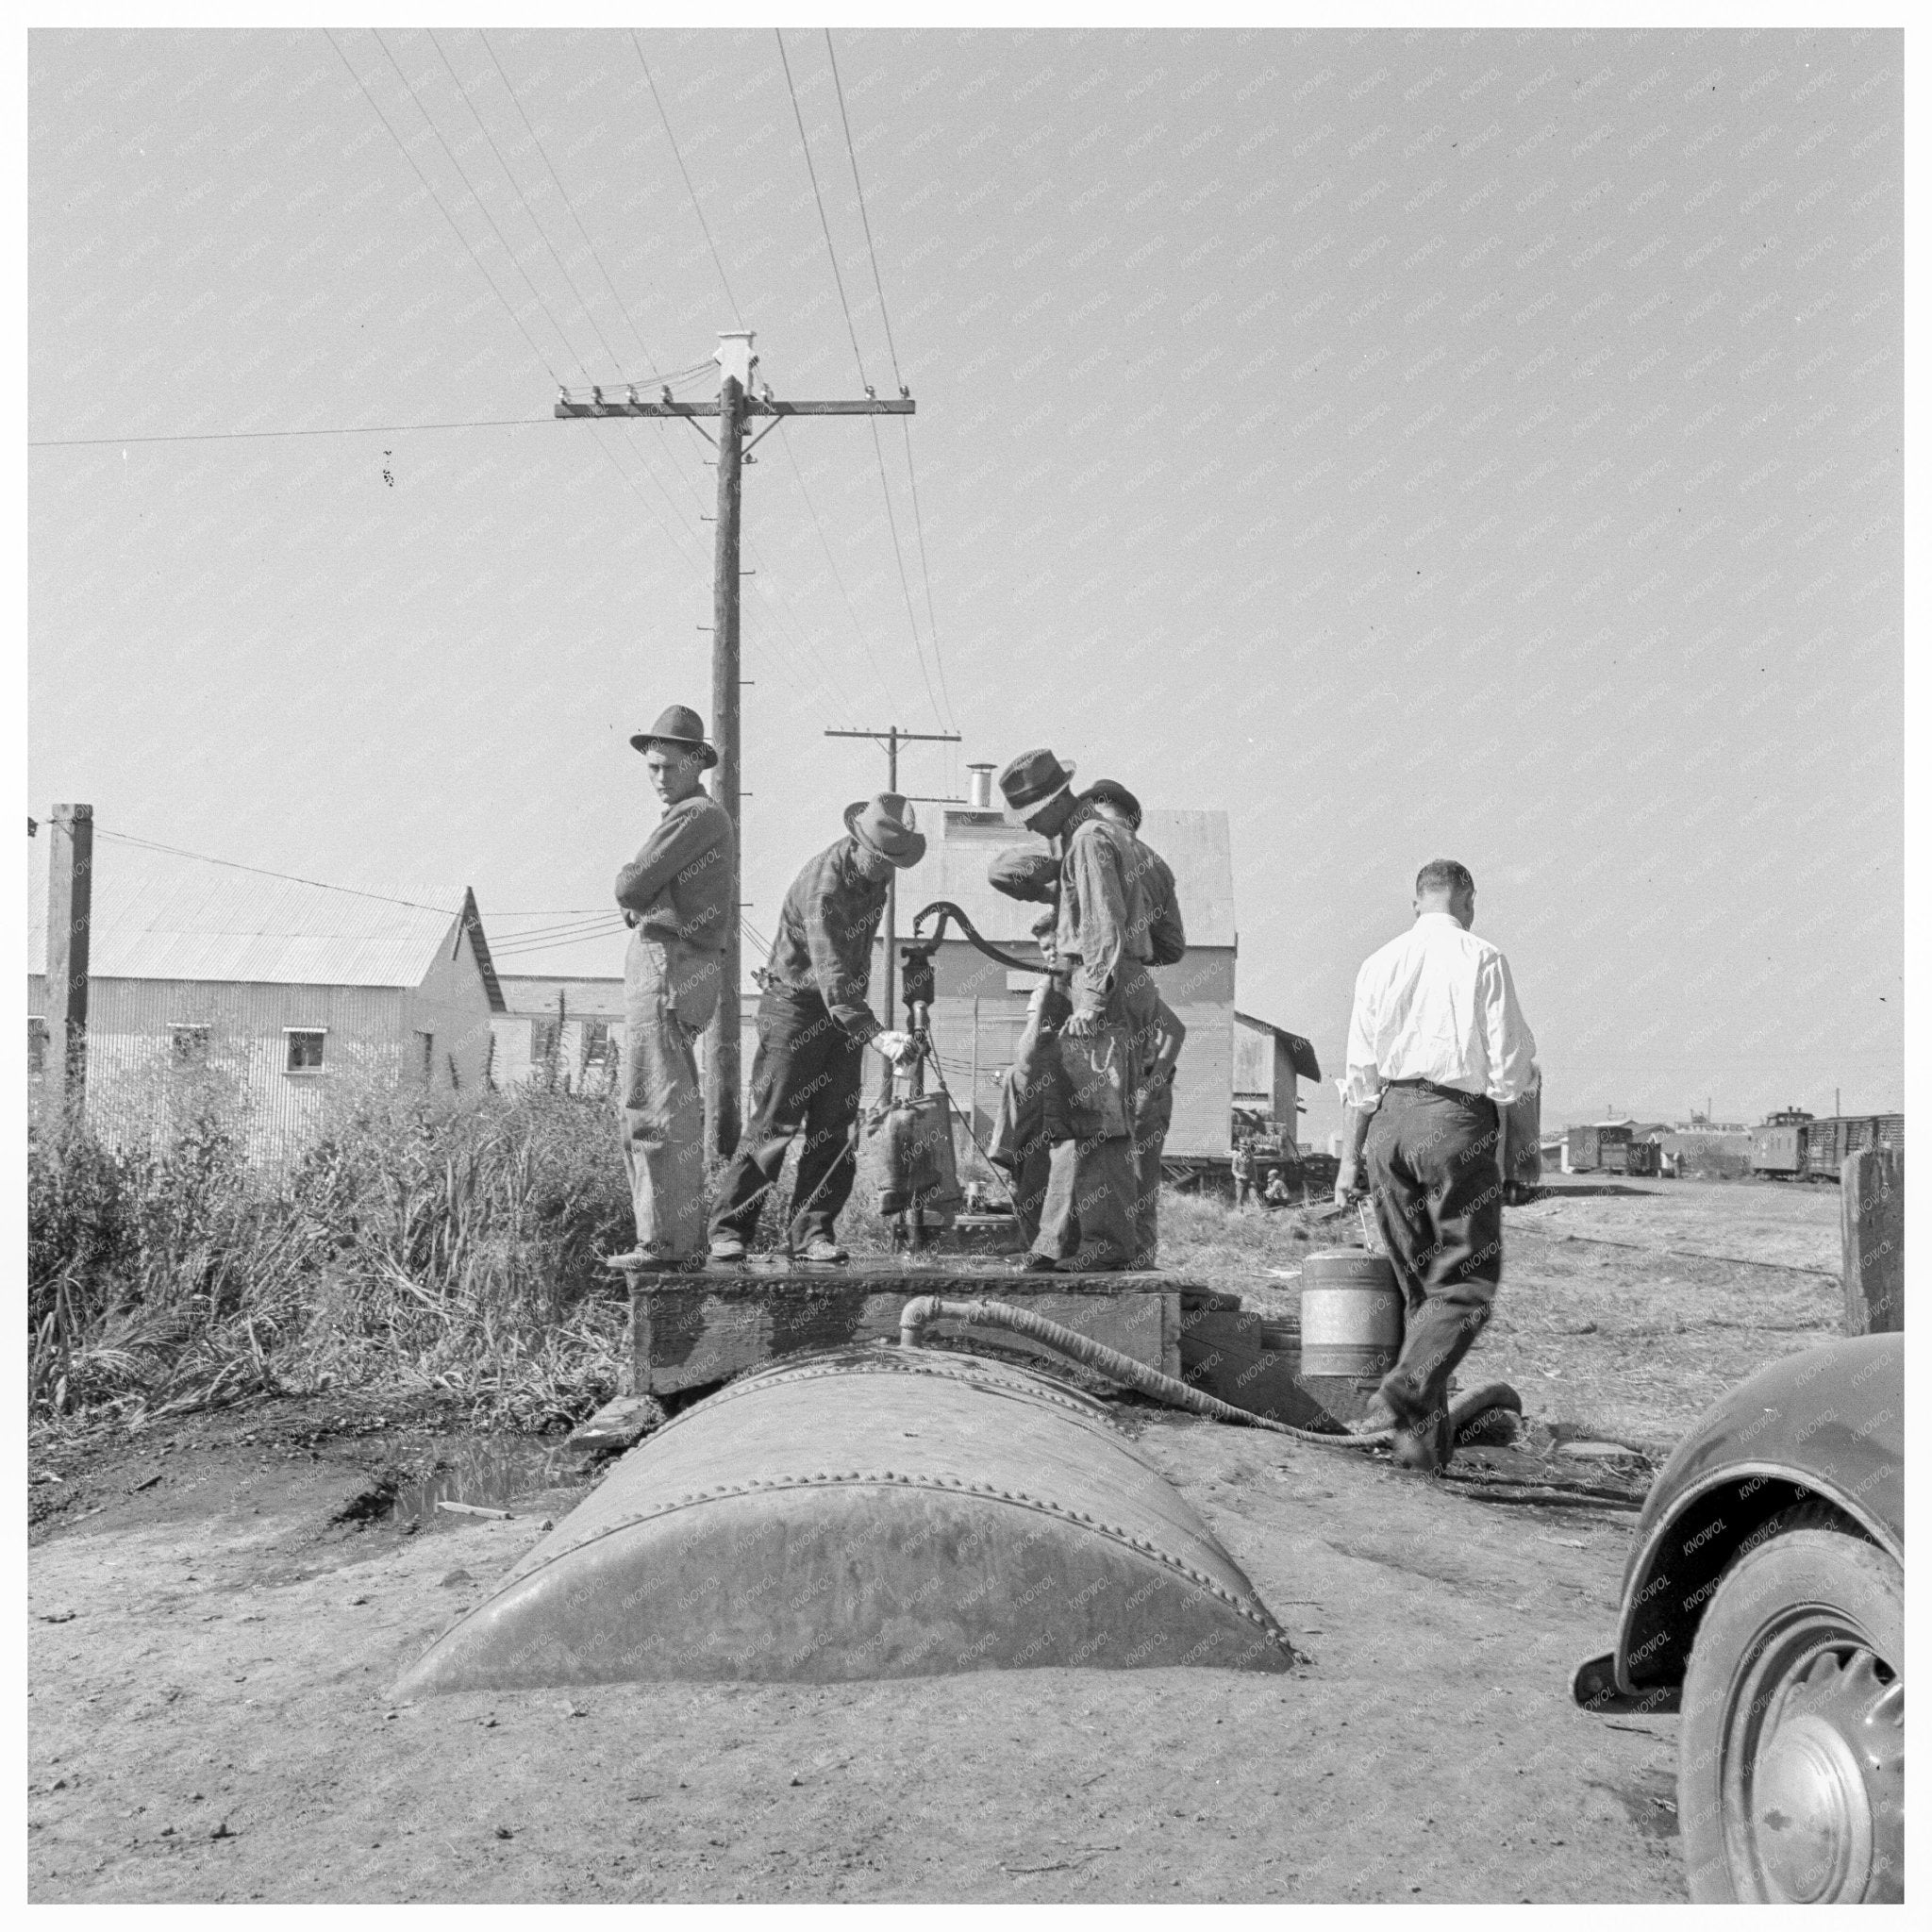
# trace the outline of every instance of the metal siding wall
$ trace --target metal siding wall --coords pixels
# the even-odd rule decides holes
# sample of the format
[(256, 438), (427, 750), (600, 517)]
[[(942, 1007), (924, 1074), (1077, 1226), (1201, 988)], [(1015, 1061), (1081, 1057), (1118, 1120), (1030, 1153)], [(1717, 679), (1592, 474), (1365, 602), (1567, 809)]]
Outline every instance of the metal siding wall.
[[(454, 1057), (458, 1090), (472, 1092), (481, 1086), (493, 1017), (474, 947), (458, 923), (454, 921), (420, 985), (407, 995), (406, 1034), (427, 1030), (434, 1035), (435, 1075), (429, 1084), (434, 1091), (448, 1091), (451, 1084), (450, 1064)], [(418, 1046), (412, 1036), (402, 1039), (404, 1077), (419, 1078), (420, 1059), (412, 1058)]]
[[(396, 1075), (404, 997), (397, 989), (95, 978), (91, 987), (88, 1092), (88, 1119), (107, 1139), (125, 1144), (165, 1128), (191, 1093), (212, 1093), (224, 1102), (253, 1162), (276, 1164), (297, 1155), (313, 1132), (329, 1094), (361, 1078), (392, 1083)], [(325, 1028), (325, 1065), (320, 1076), (287, 1074), (285, 1027)], [(210, 1027), (208, 1072), (196, 1078), (174, 1069), (172, 1027), (176, 1023)]]

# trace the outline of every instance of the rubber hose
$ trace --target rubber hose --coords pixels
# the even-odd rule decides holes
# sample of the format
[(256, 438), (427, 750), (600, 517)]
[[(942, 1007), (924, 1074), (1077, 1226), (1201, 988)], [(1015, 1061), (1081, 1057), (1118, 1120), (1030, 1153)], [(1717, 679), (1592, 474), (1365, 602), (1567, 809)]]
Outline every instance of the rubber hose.
[[(937, 1320), (954, 1320), (972, 1325), (1008, 1329), (1052, 1349), (1158, 1400), (1224, 1422), (1260, 1428), (1328, 1446), (1367, 1448), (1391, 1441), (1394, 1428), (1357, 1434), (1302, 1428), (1239, 1407), (1153, 1369), (1132, 1357), (1025, 1309), (994, 1301), (961, 1302), (923, 1295), (908, 1303), (901, 1312), (900, 1345), (917, 1346), (926, 1326)], [(1500, 1407), (1521, 1411), (1520, 1398), (1507, 1384), (1493, 1383), (1457, 1403), (1450, 1411), (1451, 1429), (1457, 1433), (1476, 1416)]]

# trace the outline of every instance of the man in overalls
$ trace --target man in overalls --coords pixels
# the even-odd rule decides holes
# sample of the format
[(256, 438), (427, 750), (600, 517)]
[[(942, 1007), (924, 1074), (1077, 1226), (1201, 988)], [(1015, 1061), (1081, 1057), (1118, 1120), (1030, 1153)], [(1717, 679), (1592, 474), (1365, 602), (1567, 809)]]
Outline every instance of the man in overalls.
[[(1033, 1257), (1036, 1265), (1079, 1272), (1131, 1269), (1136, 1257), (1139, 1189), (1130, 1108), (1140, 1080), (1141, 1045), (1155, 1023), (1157, 996), (1144, 968), (1151, 957), (1145, 903), (1139, 887), (1133, 836), (1070, 791), (1070, 774), (1048, 748), (1024, 753), (1006, 766), (999, 780), (1010, 817), (1060, 846), (1055, 952), (1069, 976), (1070, 1013), (1056, 1039), (1067, 1083), (1073, 1158), (1056, 1158)], [(1072, 1257), (1060, 1257), (1058, 1231), (1069, 1212), (1078, 1220), (1079, 1242)]]
[(698, 713), (675, 704), (629, 742), (643, 755), (650, 784), (664, 807), (662, 820), (633, 860), (617, 874), (614, 895), (631, 931), (625, 963), (625, 1032), (619, 1102), (623, 1151), (632, 1196), (637, 1247), (620, 1261), (682, 1262), (700, 1257), (704, 1225), (702, 1095), (693, 1048), (718, 1006), (724, 944), (733, 917), (733, 829), (726, 812), (703, 791), (702, 773), (718, 762)]
[[(1162, 1154), (1172, 1121), (1176, 1065), (1188, 1028), (1155, 990), (1154, 1024), (1137, 1045), (1141, 1075), (1131, 1105), (1139, 1191), (1136, 1216), (1137, 1266), (1152, 1271), (1158, 1261), (1158, 1208)], [(1136, 880), (1145, 910), (1149, 962), (1154, 966), (1176, 965), (1186, 955), (1187, 942), (1174, 874), (1160, 855), (1140, 838), (1143, 811), (1137, 797), (1121, 782), (1102, 778), (1082, 794), (1108, 820), (1131, 833)], [(1133, 970), (1145, 974), (1148, 967), (1137, 964)]]

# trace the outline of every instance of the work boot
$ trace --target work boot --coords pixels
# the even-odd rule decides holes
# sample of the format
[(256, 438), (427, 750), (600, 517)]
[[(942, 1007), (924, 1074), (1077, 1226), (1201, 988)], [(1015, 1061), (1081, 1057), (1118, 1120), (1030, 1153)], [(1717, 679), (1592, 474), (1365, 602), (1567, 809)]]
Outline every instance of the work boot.
[(625, 1253), (605, 1257), (603, 1265), (614, 1271), (639, 1271), (648, 1269), (675, 1268), (683, 1265), (690, 1257), (678, 1256), (660, 1244), (653, 1243), (639, 1245)]
[(797, 1254), (796, 1258), (814, 1263), (841, 1263), (849, 1258), (847, 1251), (827, 1236), (816, 1236)]
[(743, 1261), (746, 1257), (746, 1245), (742, 1238), (734, 1231), (724, 1230), (711, 1235), (708, 1253), (712, 1261), (732, 1263)]
[(1453, 1438), (1447, 1412), (1443, 1409), (1419, 1427), (1398, 1426), (1391, 1445), (1391, 1459), (1397, 1466), (1422, 1474), (1439, 1474), (1447, 1468), (1453, 1452)]
[(1024, 1273), (1056, 1273), (1057, 1264), (1053, 1257), (1029, 1252), (1014, 1263), (1014, 1272)]

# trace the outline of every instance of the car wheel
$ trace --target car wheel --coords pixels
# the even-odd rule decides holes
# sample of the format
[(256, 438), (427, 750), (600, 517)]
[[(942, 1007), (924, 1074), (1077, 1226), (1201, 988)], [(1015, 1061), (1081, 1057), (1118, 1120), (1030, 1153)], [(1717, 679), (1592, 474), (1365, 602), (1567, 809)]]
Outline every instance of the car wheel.
[(1895, 1902), (1904, 1898), (1904, 1798), (1903, 1569), (1887, 1552), (1845, 1529), (1804, 1527), (1779, 1533), (1736, 1559), (1724, 1574), (1697, 1631), (1683, 1689), (1678, 1776), (1679, 1820), (1691, 1899), (1697, 1902)]

